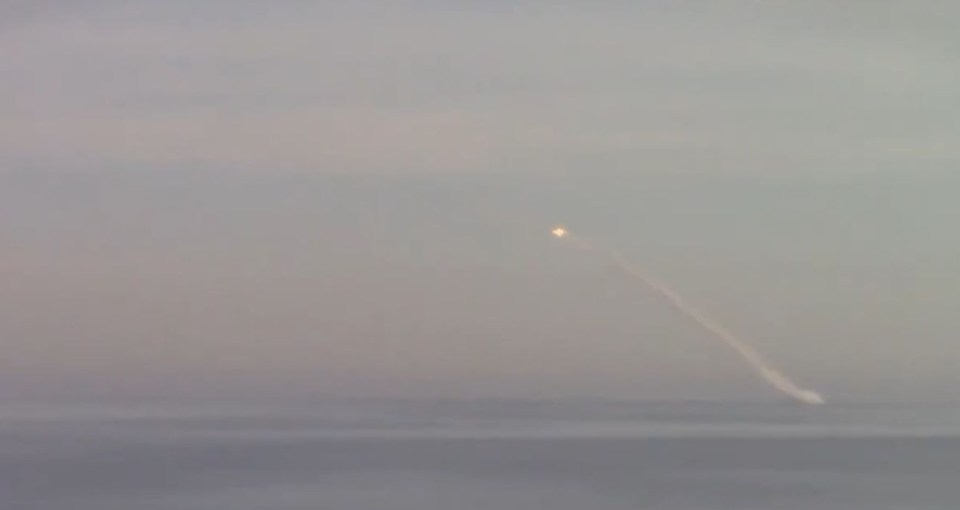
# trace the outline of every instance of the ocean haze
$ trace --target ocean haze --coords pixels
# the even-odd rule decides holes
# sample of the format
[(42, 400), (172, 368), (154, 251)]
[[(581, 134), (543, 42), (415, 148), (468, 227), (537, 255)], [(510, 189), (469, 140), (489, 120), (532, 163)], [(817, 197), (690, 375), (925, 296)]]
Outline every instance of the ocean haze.
[(775, 397), (727, 350), (603, 260), (555, 242), (548, 231), (557, 220), (653, 272), (736, 331), (804, 384), (840, 400), (951, 399), (960, 354), (953, 342), (959, 240), (953, 226), (960, 212), (951, 192), (959, 183), (951, 172), (881, 173), (845, 177), (716, 175), (711, 173), (595, 172), (399, 176), (245, 175), (181, 171), (161, 173), (115, 172), (88, 173), (26, 172), (4, 174), (0, 193), (7, 284), (1, 293), (4, 396), (284, 396), (590, 396), (764, 399)]

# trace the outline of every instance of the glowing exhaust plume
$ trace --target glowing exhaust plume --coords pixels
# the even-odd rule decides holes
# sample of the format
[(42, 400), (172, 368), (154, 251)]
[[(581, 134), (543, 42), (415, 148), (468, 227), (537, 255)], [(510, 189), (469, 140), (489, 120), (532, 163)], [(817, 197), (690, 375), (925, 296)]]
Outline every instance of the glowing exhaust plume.
[(818, 392), (801, 388), (778, 370), (758, 352), (720, 324), (687, 303), (679, 294), (663, 283), (649, 276), (628, 261), (616, 251), (600, 251), (589, 243), (573, 235), (564, 226), (558, 226), (551, 231), (555, 237), (572, 242), (582, 249), (603, 254), (616, 263), (619, 268), (629, 275), (634, 277), (659, 294), (676, 309), (691, 319), (735, 350), (763, 380), (782, 393), (803, 404), (817, 405), (826, 403), (824, 399)]

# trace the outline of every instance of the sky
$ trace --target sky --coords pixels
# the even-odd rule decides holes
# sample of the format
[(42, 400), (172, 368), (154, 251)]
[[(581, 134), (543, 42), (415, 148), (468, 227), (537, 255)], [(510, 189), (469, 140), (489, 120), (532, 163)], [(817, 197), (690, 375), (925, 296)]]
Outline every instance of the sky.
[(960, 69), (955, 65), (957, 5), (943, 1), (823, 1), (459, 2), (373, 0), (361, 3), (251, 0), (11, 1), (0, 3), (0, 118), (0, 273), (0, 398), (353, 396), (703, 398), (763, 399), (772, 395), (736, 357), (608, 263), (548, 238), (557, 221), (631, 258), (735, 330), (806, 386), (854, 400), (943, 399), (958, 394), (960, 355), (954, 305), (960, 297), (960, 203), (956, 202)]

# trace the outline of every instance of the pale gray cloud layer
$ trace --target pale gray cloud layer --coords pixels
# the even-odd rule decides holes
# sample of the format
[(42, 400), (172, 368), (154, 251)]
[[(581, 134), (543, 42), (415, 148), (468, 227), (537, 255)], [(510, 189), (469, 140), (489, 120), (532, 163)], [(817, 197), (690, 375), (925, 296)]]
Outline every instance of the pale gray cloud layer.
[(250, 169), (279, 168), (306, 171), (432, 171), (575, 167), (589, 163), (627, 167), (660, 166), (712, 161), (718, 166), (773, 172), (779, 162), (850, 171), (890, 162), (955, 162), (960, 71), (954, 64), (958, 41), (944, 21), (960, 13), (947, 2), (794, 3), (788, 2), (607, 2), (596, 5), (536, 2), (514, 4), (417, 2), (370, 2), (351, 8), (340, 2), (101, 2), (57, 16), (56, 2), (35, 8), (31, 20), (5, 28), (0, 91), (5, 97), (0, 141), (6, 163), (81, 167), (116, 166), (214, 165)]

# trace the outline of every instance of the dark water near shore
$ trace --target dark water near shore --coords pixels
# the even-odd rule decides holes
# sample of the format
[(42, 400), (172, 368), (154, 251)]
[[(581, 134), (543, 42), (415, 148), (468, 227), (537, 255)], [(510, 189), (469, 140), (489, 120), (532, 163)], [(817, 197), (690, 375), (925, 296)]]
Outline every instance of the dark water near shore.
[(659, 509), (692, 510), (736, 509), (857, 510), (960, 509), (960, 411), (936, 406), (834, 405), (807, 408), (773, 404), (479, 401), (475, 402), (377, 402), (282, 406), (0, 406), (0, 509), (60, 510), (211, 509), (457, 510), (532, 509), (570, 510)]

